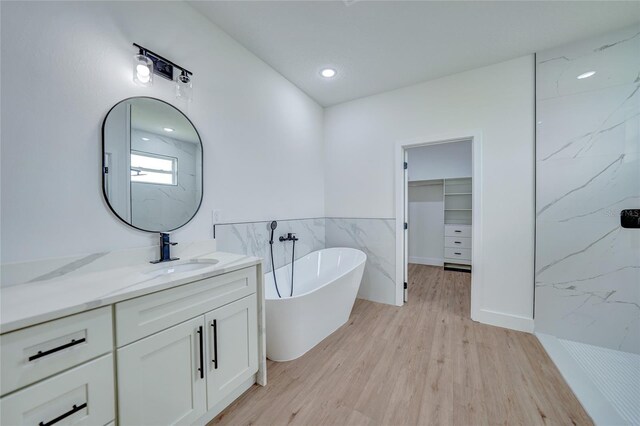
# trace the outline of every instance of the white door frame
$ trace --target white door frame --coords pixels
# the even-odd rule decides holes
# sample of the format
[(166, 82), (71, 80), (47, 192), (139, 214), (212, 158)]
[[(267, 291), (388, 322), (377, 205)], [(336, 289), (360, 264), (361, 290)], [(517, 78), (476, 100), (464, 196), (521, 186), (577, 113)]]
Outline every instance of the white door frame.
[(396, 253), (396, 294), (395, 301), (397, 306), (402, 306), (404, 302), (404, 274), (405, 262), (409, 262), (404, 252), (406, 234), (404, 229), (405, 203), (404, 157), (407, 149), (412, 148), (468, 140), (472, 140), (472, 177), (473, 181), (472, 210), (472, 257), (471, 318), (476, 320), (480, 311), (483, 283), (482, 258), (482, 199), (483, 195), (482, 186), (482, 133), (478, 130), (462, 131), (416, 138), (408, 140), (398, 141), (395, 148), (395, 167)]

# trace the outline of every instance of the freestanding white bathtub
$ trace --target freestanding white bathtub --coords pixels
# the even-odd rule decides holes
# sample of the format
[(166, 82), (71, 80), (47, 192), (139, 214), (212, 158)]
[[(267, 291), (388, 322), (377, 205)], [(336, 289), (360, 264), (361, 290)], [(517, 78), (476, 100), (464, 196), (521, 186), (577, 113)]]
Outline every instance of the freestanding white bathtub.
[(277, 296), (272, 272), (265, 274), (266, 320), (266, 335), (267, 357), (274, 361), (289, 361), (301, 356), (335, 331), (348, 320), (353, 307), (363, 274), (367, 254), (359, 250), (348, 248), (330, 248), (313, 252), (295, 261), (294, 266), (294, 294), (290, 298), (291, 282), (291, 264), (276, 269), (276, 278), (282, 299)]

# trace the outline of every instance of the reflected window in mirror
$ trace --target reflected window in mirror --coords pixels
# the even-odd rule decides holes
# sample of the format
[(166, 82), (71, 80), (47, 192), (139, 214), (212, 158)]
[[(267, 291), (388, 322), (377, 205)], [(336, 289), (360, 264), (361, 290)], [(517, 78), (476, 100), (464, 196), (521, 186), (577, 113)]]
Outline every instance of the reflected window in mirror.
[(145, 183), (163, 185), (177, 185), (177, 170), (178, 160), (177, 158), (142, 152), (131, 150), (131, 181), (134, 183)]

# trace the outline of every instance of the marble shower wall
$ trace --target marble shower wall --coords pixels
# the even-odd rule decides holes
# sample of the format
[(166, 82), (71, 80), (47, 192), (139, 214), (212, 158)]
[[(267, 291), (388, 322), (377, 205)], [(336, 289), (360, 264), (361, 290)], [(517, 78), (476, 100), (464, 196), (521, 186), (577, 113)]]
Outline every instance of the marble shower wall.
[(326, 218), (326, 247), (348, 247), (360, 249), (366, 253), (367, 260), (361, 285), (359, 290), (358, 297), (377, 302), (395, 304), (395, 219), (339, 218)]
[[(620, 227), (619, 211), (640, 206), (640, 25), (621, 31), (537, 54), (537, 153), (537, 201), (535, 326), (537, 331), (567, 339), (629, 352), (640, 353), (640, 229), (624, 229)], [(588, 71), (597, 72), (592, 77), (581, 79), (576, 77)]]
[[(263, 269), (265, 273), (271, 271), (271, 266), (269, 246), (270, 230), (269, 226), (270, 221), (230, 224), (215, 224), (215, 237), (218, 251), (244, 254), (263, 258)], [(277, 238), (290, 232), (295, 234), (300, 240), (296, 242), (295, 251), (296, 260), (311, 252), (325, 248), (325, 218), (320, 218), (305, 219), (279, 220), (277, 228), (274, 233), (274, 260), (276, 269), (291, 262), (292, 242), (279, 242)]]

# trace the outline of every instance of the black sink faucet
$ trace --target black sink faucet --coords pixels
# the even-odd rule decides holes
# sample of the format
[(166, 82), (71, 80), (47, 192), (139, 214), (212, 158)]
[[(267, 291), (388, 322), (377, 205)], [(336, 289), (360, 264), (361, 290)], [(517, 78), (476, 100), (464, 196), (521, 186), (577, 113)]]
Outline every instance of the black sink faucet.
[(289, 241), (296, 241), (300, 240), (295, 236), (295, 233), (288, 233), (286, 237), (284, 236), (280, 236), (279, 239), (280, 242)]
[(174, 246), (178, 244), (170, 241), (170, 233), (160, 233), (160, 260), (151, 261), (150, 263), (154, 264), (164, 262), (179, 260), (179, 258), (172, 258), (170, 251), (171, 246)]

